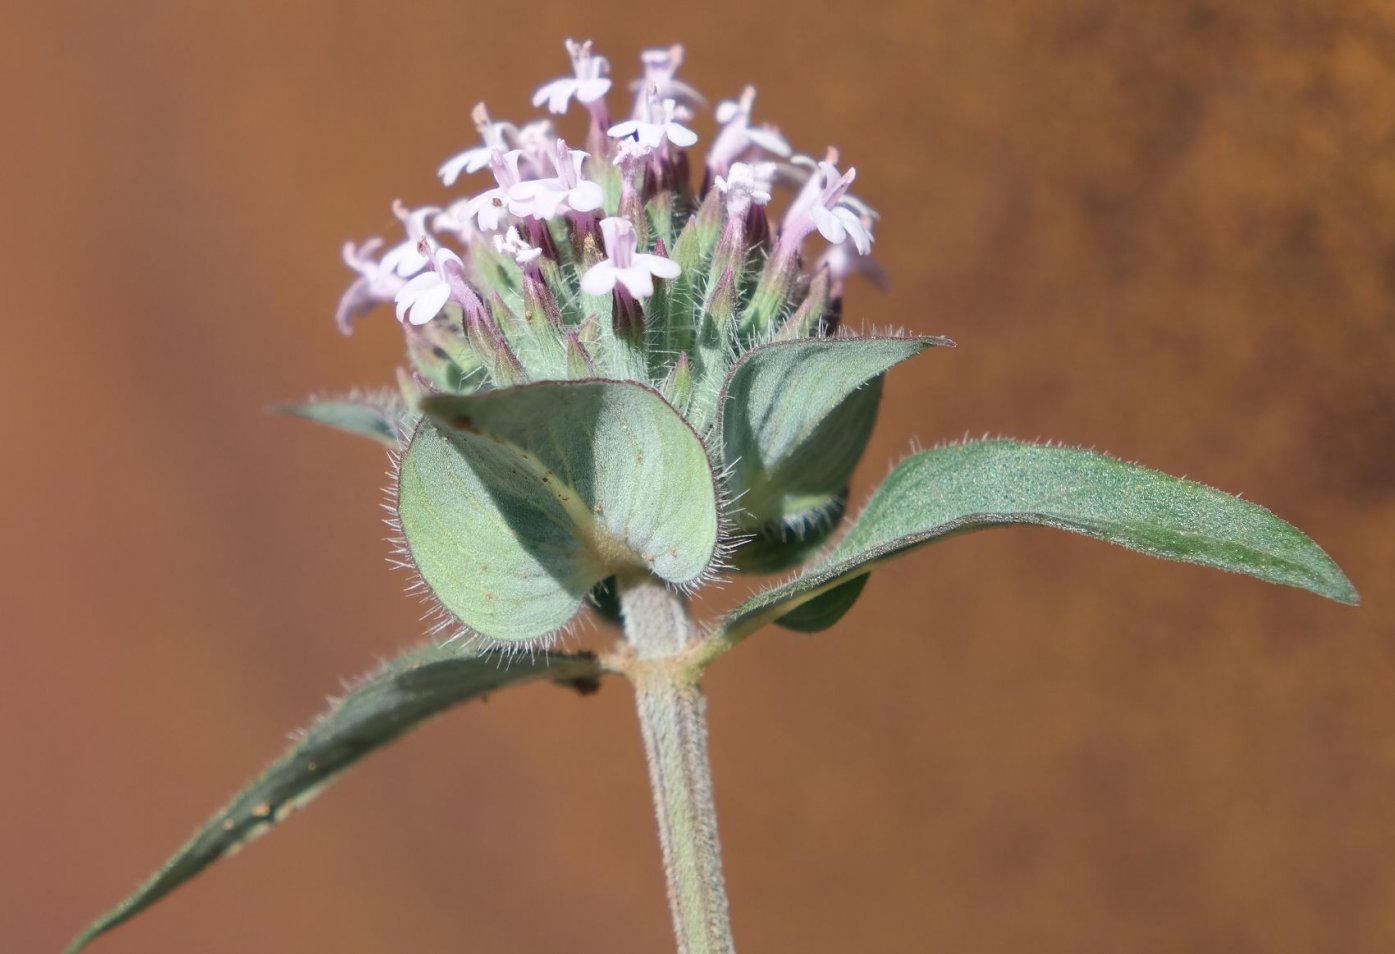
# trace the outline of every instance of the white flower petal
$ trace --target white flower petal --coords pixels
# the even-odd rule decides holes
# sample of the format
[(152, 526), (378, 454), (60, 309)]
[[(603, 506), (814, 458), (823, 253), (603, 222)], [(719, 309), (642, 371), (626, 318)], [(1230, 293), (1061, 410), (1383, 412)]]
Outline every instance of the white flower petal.
[(872, 237), (862, 220), (850, 210), (841, 207), (835, 210), (835, 214), (844, 227), (859, 253), (864, 256), (870, 253)]
[(666, 128), (667, 138), (676, 146), (683, 147), (693, 146), (698, 140), (697, 134), (688, 128), (676, 123), (669, 123)]
[(412, 325), (423, 325), (435, 318), (446, 304), (450, 297), (450, 290), (447, 284), (442, 282), (436, 286), (425, 291), (411, 306), (408, 317)]
[(416, 242), (409, 240), (394, 247), (385, 253), (380, 263), (381, 267), (394, 273), (403, 278), (408, 278), (420, 272), (428, 263), (429, 259), (420, 252)]
[(769, 129), (761, 128), (751, 128), (747, 131), (750, 142), (771, 153), (784, 157), (790, 155), (791, 149), (788, 143), (779, 133)]
[(562, 78), (553, 81), (538, 89), (533, 96), (532, 103), (535, 107), (540, 106), (546, 100), (550, 112), (557, 114), (566, 113), (568, 102), (577, 89), (578, 81), (574, 78)]
[(466, 170), (472, 157), (473, 149), (459, 154), (451, 158), (439, 168), (438, 175), (445, 186), (449, 187), (454, 185), (462, 171)]
[(810, 211), (810, 215), (821, 235), (829, 242), (835, 244), (841, 242), (847, 237), (844, 225), (832, 212), (822, 205), (815, 205)]
[(605, 260), (588, 269), (581, 279), (581, 287), (584, 292), (591, 295), (604, 295), (613, 289), (617, 279), (617, 271), (610, 261)]
[(483, 231), (493, 231), (497, 229), (501, 218), (508, 205), (508, 198), (503, 189), (497, 188), (488, 191), (470, 200), (465, 207), (465, 215), (476, 219), (477, 227)]
[(675, 261), (661, 256), (649, 254), (636, 254), (635, 259), (636, 266), (643, 267), (653, 276), (666, 279), (672, 279), (678, 277), (681, 272), (681, 266)]
[(615, 269), (615, 276), (637, 300), (652, 296), (654, 289), (650, 272), (642, 263), (637, 263), (625, 269)]
[(602, 98), (611, 87), (612, 83), (610, 79), (604, 78), (597, 78), (578, 81), (575, 95), (578, 101), (584, 104), (588, 104)]
[[(439, 276), (432, 272), (426, 272), (405, 283), (395, 296), (396, 312), (399, 321), (404, 320), (409, 312), (419, 300), (431, 290), (438, 287), (445, 289), (448, 298), (449, 290)], [(413, 323), (425, 323), (414, 321)]]
[(604, 192), (600, 185), (590, 180), (582, 180), (567, 196), (568, 203), (572, 209), (578, 212), (589, 212), (600, 208), (604, 201)]
[(567, 192), (558, 187), (558, 180), (546, 180), (545, 186), (537, 190), (530, 202), (524, 203), (511, 203), (511, 211), (521, 217), (530, 216), (545, 220), (556, 216), (562, 203), (567, 197)]

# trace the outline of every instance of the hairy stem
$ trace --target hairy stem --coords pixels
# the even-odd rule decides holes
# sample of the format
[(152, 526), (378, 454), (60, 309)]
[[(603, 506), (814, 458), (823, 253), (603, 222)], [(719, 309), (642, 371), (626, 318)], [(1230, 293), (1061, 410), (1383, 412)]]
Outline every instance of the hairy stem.
[(693, 635), (685, 603), (656, 580), (648, 579), (621, 586), (621, 600), (627, 637), (635, 651), (635, 662), (628, 672), (634, 684), (659, 829), (669, 899), (679, 954), (728, 954), (734, 950), (721, 863), (707, 747), (705, 704), (694, 669), (680, 661)]

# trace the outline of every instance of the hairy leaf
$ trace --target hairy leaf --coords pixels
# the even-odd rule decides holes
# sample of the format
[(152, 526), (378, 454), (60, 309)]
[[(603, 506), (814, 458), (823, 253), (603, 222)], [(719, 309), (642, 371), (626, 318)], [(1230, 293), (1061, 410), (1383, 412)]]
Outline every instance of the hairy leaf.
[(912, 456), (894, 469), (845, 538), (819, 562), (796, 579), (756, 595), (728, 616), (713, 655), (766, 623), (788, 619), (799, 629), (823, 628), (835, 622), (857, 597), (849, 582), (867, 575), (878, 563), (954, 534), (1014, 524), (1041, 525), (1083, 534), (1161, 558), (1196, 563), (1310, 591), (1344, 603), (1356, 604), (1359, 596), (1335, 563), (1306, 535), (1263, 508), (1208, 487), (1083, 450), (998, 440), (945, 447)]
[(392, 448), (398, 447), (398, 427), (406, 412), (396, 395), (385, 394), (368, 396), (353, 396), (337, 399), (315, 400), (296, 405), (286, 405), (275, 408), (277, 412), (310, 420), (352, 434), (369, 438)]
[(455, 705), (510, 686), (545, 678), (589, 692), (602, 672), (594, 656), (545, 653), (512, 656), (454, 645), (428, 647), (405, 655), (366, 677), (309, 727), (287, 752), (234, 798), (189, 840), (150, 881), (88, 928), (67, 950), (74, 954), (100, 935), (139, 913), (219, 859), (229, 855), (272, 828), (294, 810), (312, 799), (345, 769), (364, 756), (393, 741), (427, 719)]
[(944, 338), (910, 337), (902, 338), (831, 338), (773, 342), (749, 351), (729, 374), (720, 401), (720, 433), (725, 465), (731, 469), (729, 487), (742, 508), (736, 519), (741, 530), (757, 531), (769, 528), (796, 528), (843, 493), (869, 439), (881, 396), (881, 375), (891, 367), (935, 345), (953, 345)]
[(569, 622), (594, 584), (617, 573), (650, 572), (674, 584), (690, 583), (702, 575), (715, 552), (718, 536), (717, 494), (712, 469), (699, 437), (658, 393), (631, 382), (591, 380), (532, 384), (470, 396), (434, 396), (421, 402), (428, 419), (419, 426), (400, 465), (398, 511), (408, 548), (422, 577), (440, 602), (467, 626), (495, 640), (527, 641), (545, 637)]

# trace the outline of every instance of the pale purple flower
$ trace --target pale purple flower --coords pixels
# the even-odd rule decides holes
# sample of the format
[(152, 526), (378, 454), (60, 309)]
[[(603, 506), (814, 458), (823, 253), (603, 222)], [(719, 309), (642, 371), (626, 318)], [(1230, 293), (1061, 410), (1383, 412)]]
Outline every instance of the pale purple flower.
[(636, 252), (638, 241), (633, 225), (625, 218), (609, 217), (600, 222), (608, 258), (589, 268), (580, 281), (582, 290), (591, 295), (602, 295), (613, 290), (618, 282), (636, 299), (646, 298), (654, 294), (653, 278), (673, 279), (680, 275), (681, 269), (676, 262), (661, 256)]
[(599, 209), (604, 200), (604, 193), (599, 184), (581, 176), (582, 165), (590, 157), (585, 151), (569, 150), (564, 140), (556, 138), (551, 155), (552, 165), (557, 173), (555, 177), (521, 182), (510, 189), (510, 200), (528, 203), (533, 217), (544, 221), (568, 210), (584, 213)]
[[(817, 229), (824, 238), (835, 245), (850, 238), (859, 254), (869, 254), (872, 241), (870, 224), (873, 214), (864, 204), (846, 194), (856, 175), (854, 167), (841, 175), (832, 161), (819, 162), (817, 171), (811, 176), (786, 214), (781, 241), (788, 252), (811, 231)], [(836, 159), (836, 152), (830, 150), (830, 158)]]
[(433, 269), (420, 274), (405, 283), (395, 295), (397, 319), (401, 322), (409, 322), (413, 325), (423, 325), (435, 318), (451, 298), (452, 287), (446, 276), (446, 269), (453, 267), (463, 270), (463, 262), (453, 251), (443, 248), (435, 250), (432, 258)]
[(496, 234), (492, 236), (493, 244), (497, 252), (513, 257), (520, 266), (529, 265), (543, 254), (542, 249), (530, 245), (523, 240), (517, 228), (510, 226), (504, 236)]
[(641, 59), (644, 69), (644, 78), (631, 84), (631, 89), (637, 92), (634, 117), (641, 119), (645, 117), (649, 93), (652, 89), (659, 99), (671, 99), (683, 106), (706, 105), (704, 97), (688, 84), (675, 78), (675, 73), (683, 62), (684, 52), (680, 43), (665, 49), (653, 49), (642, 52)]
[(850, 167), (840, 178), (836, 167), (822, 163), (821, 168), (824, 174), (825, 188), (820, 200), (811, 207), (810, 213), (819, 232), (826, 240), (835, 245), (849, 239), (861, 255), (869, 255), (872, 239), (868, 222), (847, 203), (841, 200), (855, 177), (855, 169)]
[(727, 176), (717, 176), (713, 184), (726, 198), (727, 215), (732, 219), (744, 218), (753, 204), (765, 206), (771, 199), (770, 187), (774, 172), (774, 163), (749, 164), (742, 162), (732, 163)]
[(483, 145), (466, 150), (451, 158), (439, 168), (438, 174), (445, 186), (452, 186), (462, 172), (472, 174), (486, 167), (495, 151), (506, 152), (509, 147), (508, 139), (518, 132), (512, 124), (492, 122), (482, 101), (473, 108), (472, 117), (483, 141)]
[(643, 118), (627, 120), (609, 127), (608, 133), (610, 137), (618, 139), (632, 138), (640, 144), (656, 150), (666, 141), (678, 147), (687, 147), (696, 143), (698, 138), (696, 133), (680, 123), (679, 119), (686, 118), (687, 112), (672, 99), (659, 100), (650, 89), (646, 114)]
[(550, 113), (564, 114), (572, 97), (584, 105), (589, 105), (601, 99), (611, 87), (611, 80), (605, 77), (609, 72), (609, 63), (604, 57), (592, 55), (592, 41), (581, 43), (569, 39), (564, 42), (573, 64), (574, 76), (555, 80), (538, 89), (531, 100), (535, 108), (546, 102)]
[(344, 244), (342, 252), (344, 262), (359, 275), (342, 296), (336, 312), (336, 325), (343, 334), (351, 334), (354, 320), (369, 312), (377, 304), (393, 301), (396, 294), (405, 283), (404, 279), (373, 257), (384, 241), (375, 237), (357, 246), (350, 242)]
[(465, 220), (474, 219), (479, 230), (490, 232), (497, 230), (505, 213), (521, 217), (531, 214), (531, 204), (526, 200), (513, 198), (510, 193), (521, 181), (518, 165), (521, 150), (513, 150), (507, 153), (494, 152), (490, 164), (497, 183), (496, 187), (469, 199), (459, 211), (458, 216)]
[(429, 206), (410, 211), (400, 200), (393, 203), (394, 214), (402, 221), (406, 232), (406, 240), (388, 250), (382, 257), (380, 265), (404, 279), (414, 276), (429, 264), (429, 252), (437, 246), (427, 228), (426, 221), (442, 211), (437, 207)]
[(516, 147), (521, 151), (520, 168), (528, 170), (530, 178), (545, 176), (551, 164), (549, 158), (557, 137), (551, 120), (545, 118), (526, 124), (517, 130)]
[(715, 117), (723, 126), (714, 140), (707, 161), (711, 173), (723, 173), (733, 163), (754, 150), (761, 150), (783, 158), (789, 156), (791, 151), (789, 144), (777, 130), (767, 126), (751, 126), (750, 121), (756, 92), (753, 86), (747, 86), (738, 101), (724, 101), (716, 108)]

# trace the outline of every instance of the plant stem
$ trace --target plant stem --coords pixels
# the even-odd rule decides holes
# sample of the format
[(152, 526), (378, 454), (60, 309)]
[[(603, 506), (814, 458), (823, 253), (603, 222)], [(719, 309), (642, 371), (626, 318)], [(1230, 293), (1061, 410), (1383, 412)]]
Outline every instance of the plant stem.
[(708, 755), (704, 697), (697, 683), (698, 673), (679, 658), (692, 638), (692, 628), (685, 602), (656, 579), (644, 579), (620, 586), (626, 636), (635, 651), (635, 661), (628, 671), (634, 685), (659, 830), (669, 899), (679, 954), (730, 954), (734, 949), (724, 884)]

